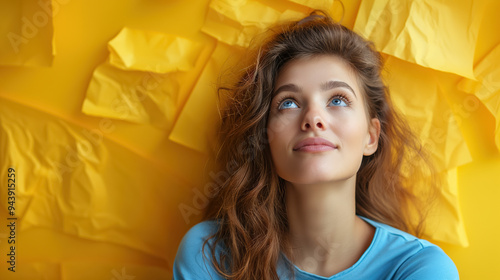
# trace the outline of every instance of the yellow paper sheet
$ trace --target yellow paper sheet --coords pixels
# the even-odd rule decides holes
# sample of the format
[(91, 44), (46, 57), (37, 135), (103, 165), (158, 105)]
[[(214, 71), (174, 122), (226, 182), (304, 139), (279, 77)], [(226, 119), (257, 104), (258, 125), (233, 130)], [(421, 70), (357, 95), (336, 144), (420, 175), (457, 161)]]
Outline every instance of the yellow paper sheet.
[(227, 44), (243, 47), (248, 47), (252, 39), (257, 35), (265, 31), (268, 27), (281, 21), (296, 20), (304, 17), (313, 8), (321, 8), (325, 10), (331, 10), (333, 1), (323, 1), (319, 2), (307, 1), (293, 1), (304, 6), (299, 10), (287, 9), (283, 11), (278, 10), (271, 6), (272, 3), (266, 5), (261, 2), (254, 0), (233, 1), (229, 0), (214, 0), (210, 3), (205, 24), (202, 28), (202, 31)]
[(333, 3), (336, 1), (334, 0), (289, 0), (289, 1), (314, 9), (320, 9), (325, 10), (333, 6)]
[(437, 70), (454, 73), (474, 80), (473, 67), (474, 52), (482, 15), (486, 1), (461, 0), (453, 1), (445, 1), (423, 0), (419, 1), (405, 0), (365, 0), (361, 3), (354, 28), (356, 32), (373, 41), (378, 50), (404, 60)]
[[(468, 246), (468, 241), (465, 232), (465, 226), (461, 217), (458, 201), (456, 174), (456, 167), (469, 163), (472, 159), (464, 139), (460, 131), (456, 118), (440, 88), (444, 79), (439, 72), (429, 69), (391, 57), (387, 57), (386, 64), (388, 74), (386, 78), (394, 104), (398, 110), (404, 114), (413, 130), (417, 133), (423, 144), (428, 150), (437, 169), (442, 175), (443, 185), (432, 215), (426, 220), (427, 228), (425, 235), (431, 239), (463, 246)], [(416, 182), (414, 183), (422, 188), (428, 187)]]
[(172, 126), (177, 109), (179, 85), (177, 80), (181, 78), (179, 73), (167, 74), (161, 74), (149, 72), (135, 71), (128, 71), (117, 68), (107, 62), (97, 67), (87, 90), (86, 97), (83, 104), (82, 110), (85, 114), (129, 121), (136, 123), (149, 123), (158, 127), (166, 128)]
[(118, 68), (126, 70), (135, 70), (159, 73), (166, 73), (180, 71), (187, 71), (193, 68), (201, 50), (201, 46), (197, 43), (185, 38), (153, 31), (131, 29), (126, 27), (121, 30), (119, 34), (108, 43), (108, 48), (110, 52), (109, 63)]
[(21, 0), (17, 1), (0, 1), (0, 65), (37, 66), (51, 66), (55, 50), (53, 47), (53, 16), (60, 10), (55, 8), (60, 6), (59, 2), (53, 4), (52, 0)]
[(217, 125), (219, 121), (217, 87), (218, 78), (225, 65), (227, 66), (230, 58), (234, 58), (238, 56), (238, 51), (225, 44), (219, 43), (216, 48), (204, 69), (178, 119), (168, 139), (208, 155), (214, 146), (217, 129)]
[(87, 90), (87, 94), (83, 104), (82, 111), (86, 114), (130, 121), (135, 123), (150, 124), (163, 129), (171, 129), (178, 111), (182, 104), (184, 99), (181, 95), (181, 84), (185, 84), (186, 74), (182, 72), (192, 70), (198, 60), (202, 48), (200, 44), (181, 37), (155, 32), (124, 28), (108, 45), (110, 51), (109, 62), (104, 63), (97, 67)]
[(465, 228), (463, 216), (460, 207), (458, 196), (458, 191), (457, 168), (452, 168), (440, 174), (441, 180), (443, 183), (436, 201), (434, 201), (434, 206), (428, 214), (426, 221), (426, 228), (424, 234), (425, 238), (446, 243), (468, 247), (469, 243)]
[(472, 159), (462, 135), (454, 114), (447, 102), (445, 97), (440, 88), (440, 84), (443, 78), (439, 76), (439, 72), (429, 69), (391, 57), (387, 57), (386, 62), (386, 66), (388, 74), (386, 78), (392, 98), (397, 109), (405, 115), (411, 126), (420, 138), (423, 145), (427, 147), (432, 154), (433, 159), (439, 171), (442, 171), (457, 167), (470, 162)]
[[(93, 128), (81, 127), (65, 120), (5, 99), (0, 99), (0, 147), (6, 147), (0, 158), (0, 165), (4, 167), (15, 167), (18, 184), (16, 188), (16, 215), (19, 219), (18, 236), (22, 236), (25, 231), (36, 228), (44, 228), (51, 229), (80, 238), (122, 245), (164, 259), (171, 266), (178, 242), (190, 225), (179, 209), (181, 202), (190, 205), (196, 194), (188, 183), (168, 170), (158, 168), (155, 164), (107, 138), (113, 131), (114, 121), (108, 119), (107, 123)], [(7, 192), (0, 192), (0, 217), (5, 221), (6, 213)], [(7, 168), (3, 168), (0, 173), (6, 179)], [(194, 214), (199, 214), (202, 208), (197, 209), (195, 203)], [(173, 227), (180, 231), (172, 231)]]
[(470, 80), (464, 79), (458, 84), (458, 88), (468, 93), (477, 95), (476, 96), (481, 100), (496, 119), (495, 143), (500, 151), (500, 66), (500, 45), (497, 45), (488, 55), (475, 66), (474, 71), (478, 81), (476, 82)]

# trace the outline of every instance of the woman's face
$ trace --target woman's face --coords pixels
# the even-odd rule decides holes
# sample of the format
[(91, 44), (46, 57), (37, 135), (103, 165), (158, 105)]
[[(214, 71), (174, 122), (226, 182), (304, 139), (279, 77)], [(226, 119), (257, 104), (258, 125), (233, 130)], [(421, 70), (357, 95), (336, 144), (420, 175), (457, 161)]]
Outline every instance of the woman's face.
[(299, 184), (310, 184), (328, 182), (343, 181), (354, 177), (360, 166), (363, 156), (373, 154), (377, 148), (380, 125), (377, 119), (369, 119), (364, 104), (364, 97), (358, 85), (358, 81), (353, 71), (343, 60), (335, 56), (327, 55), (318, 55), (313, 57), (297, 59), (289, 62), (283, 67), (276, 79), (274, 96), (271, 104), (267, 128), (272, 159), (279, 176), (290, 183)]

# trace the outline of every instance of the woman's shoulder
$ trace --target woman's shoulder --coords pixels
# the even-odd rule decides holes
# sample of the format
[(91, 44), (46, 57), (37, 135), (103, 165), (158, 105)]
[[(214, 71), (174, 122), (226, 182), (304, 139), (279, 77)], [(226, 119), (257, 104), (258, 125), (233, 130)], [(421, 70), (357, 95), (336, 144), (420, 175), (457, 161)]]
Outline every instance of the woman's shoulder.
[(206, 243), (204, 242), (216, 233), (218, 226), (216, 221), (211, 220), (201, 222), (192, 227), (184, 236), (178, 248), (173, 267), (174, 280), (189, 279), (215, 279), (221, 279), (216, 272), (212, 264), (212, 253), (210, 245), (209, 247), (210, 242)]
[(183, 238), (183, 242), (185, 240), (190, 242), (202, 242), (202, 243), (216, 232), (218, 228), (217, 222), (214, 220), (207, 220), (199, 223), (190, 228)]
[(393, 268), (393, 279), (459, 279), (456, 266), (446, 253), (439, 247), (424, 239), (418, 238), (408, 233), (382, 223), (364, 218), (362, 218), (376, 228), (376, 232), (371, 248), (373, 250), (372, 255), (379, 263), (396, 264)]
[(426, 246), (405, 260), (399, 267), (396, 279), (459, 279), (457, 268), (453, 262), (442, 249), (434, 245), (435, 246)]

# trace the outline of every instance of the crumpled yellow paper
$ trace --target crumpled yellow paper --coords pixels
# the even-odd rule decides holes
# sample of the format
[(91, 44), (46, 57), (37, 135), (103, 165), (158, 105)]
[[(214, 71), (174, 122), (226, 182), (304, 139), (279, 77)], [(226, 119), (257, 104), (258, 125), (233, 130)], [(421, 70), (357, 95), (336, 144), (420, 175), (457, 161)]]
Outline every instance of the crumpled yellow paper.
[(462, 246), (463, 247), (468, 247), (469, 243), (465, 228), (464, 222), (460, 207), (458, 196), (458, 168), (451, 168), (439, 174), (442, 183), (439, 193), (433, 207), (426, 218), (426, 226), (424, 234), (425, 237), (430, 239)]
[(139, 30), (125, 28), (107, 44), (110, 52), (109, 60), (96, 68), (88, 87), (82, 110), (86, 114), (130, 121), (136, 123), (151, 124), (160, 128), (170, 129), (173, 124), (179, 108), (183, 100), (180, 96), (181, 85), (184, 81), (184, 72), (191, 70), (195, 65), (202, 49), (200, 44), (184, 38), (159, 32)]
[(426, 0), (415, 1), (409, 0), (363, 0), (359, 9), (354, 30), (368, 39), (373, 41), (378, 50), (404, 60), (441, 71), (453, 73), (467, 78), (474, 79), (473, 66), (474, 52), (486, 0), (481, 1), (473, 0), (440, 1)]
[(88, 87), (82, 110), (85, 114), (129, 121), (136, 123), (149, 123), (158, 127), (167, 127), (173, 122), (177, 108), (179, 84), (175, 77), (179, 74), (160, 74), (152, 72), (132, 71), (128, 71), (117, 68), (107, 62), (98, 66), (94, 71), (92, 79)]
[[(427, 227), (424, 234), (432, 239), (462, 246), (468, 246), (468, 242), (463, 221), (458, 202), (456, 168), (472, 161), (471, 156), (454, 114), (447, 102), (440, 85), (446, 78), (440, 72), (422, 67), (387, 55), (386, 62), (387, 82), (394, 105), (399, 111), (403, 113), (412, 128), (429, 152), (442, 180), (442, 184), (438, 198), (431, 215), (426, 219)], [(421, 185), (415, 181), (416, 186)]]
[(321, 9), (325, 10), (331, 8), (335, 0), (289, 0), (289, 1), (314, 9)]
[(497, 45), (490, 53), (475, 66), (474, 72), (478, 81), (473, 81), (466, 79), (462, 79), (458, 85), (459, 89), (471, 94), (475, 94), (485, 105), (494, 116), (496, 120), (495, 142), (500, 151), (500, 45)]
[(242, 47), (248, 47), (253, 38), (264, 31), (270, 26), (278, 22), (299, 19), (305, 16), (312, 8), (316, 9), (321, 8), (328, 11), (332, 8), (333, 1), (326, 0), (319, 2), (303, 0), (292, 1), (302, 5), (303, 9), (299, 11), (286, 8), (283, 12), (270, 6), (272, 2), (267, 5), (255, 0), (242, 0), (238, 1), (224, 0), (215, 0), (211, 1), (204, 26), (202, 27), (202, 31), (227, 44)]
[(20, 0), (16, 1), (0, 1), (0, 65), (37, 66), (51, 66), (55, 51), (53, 44), (53, 12), (58, 11), (59, 3), (53, 4), (52, 0)]
[(185, 38), (153, 31), (131, 29), (126, 27), (121, 30), (119, 34), (108, 43), (108, 48), (110, 52), (109, 60), (110, 64), (124, 70), (135, 70), (152, 72), (157, 73), (166, 73), (180, 71), (187, 71), (193, 68), (197, 59), (201, 46), (197, 43)]
[[(19, 103), (0, 98), (0, 146), (5, 147), (0, 158), (0, 166), (4, 167), (0, 172), (6, 179), (7, 167), (14, 167), (16, 171), (17, 186), (16, 193), (16, 215), (20, 223), (17, 232), (21, 237), (27, 229), (42, 228), (64, 233), (79, 238), (116, 244), (137, 250), (164, 260), (171, 265), (177, 249), (177, 245), (184, 232), (171, 230), (174, 227), (185, 230), (189, 228), (188, 223), (179, 211), (179, 201), (191, 201), (193, 194), (188, 183), (173, 172), (159, 167), (131, 150), (109, 139), (117, 125), (115, 120), (103, 119), (99, 127), (85, 127)], [(7, 192), (0, 192), (0, 218), (6, 219)], [(6, 242), (0, 242), (0, 250), (5, 251)]]
[(442, 171), (468, 163), (472, 160), (468, 149), (452, 110), (446, 101), (444, 94), (441, 90), (440, 85), (442, 78), (437, 71), (429, 69), (388, 56), (386, 59), (386, 71), (390, 74), (386, 77), (392, 100), (396, 108), (403, 113), (406, 118), (410, 123), (412, 128), (417, 132), (424, 146), (426, 146), (431, 153), (438, 170)]

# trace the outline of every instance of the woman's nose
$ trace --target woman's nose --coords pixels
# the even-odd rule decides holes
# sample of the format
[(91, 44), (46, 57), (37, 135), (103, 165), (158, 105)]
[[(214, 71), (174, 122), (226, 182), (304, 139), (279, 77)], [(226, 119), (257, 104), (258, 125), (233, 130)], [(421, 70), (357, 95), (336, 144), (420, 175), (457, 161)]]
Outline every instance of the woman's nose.
[(310, 130), (324, 130), (326, 129), (326, 125), (325, 118), (322, 114), (321, 109), (317, 108), (309, 108), (305, 113), (301, 126), (301, 129), (305, 131)]

